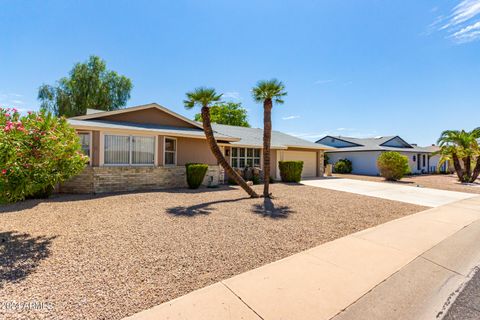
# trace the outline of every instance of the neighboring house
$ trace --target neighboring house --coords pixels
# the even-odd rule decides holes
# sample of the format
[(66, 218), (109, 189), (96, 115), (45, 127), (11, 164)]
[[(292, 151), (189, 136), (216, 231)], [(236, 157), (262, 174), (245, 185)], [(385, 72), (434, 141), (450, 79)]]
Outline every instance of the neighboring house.
[[(155, 103), (144, 105), (113, 111), (88, 110), (86, 115), (70, 118), (69, 123), (76, 129), (81, 141), (83, 150), (90, 158), (89, 166), (78, 176), (60, 186), (60, 192), (93, 193), (182, 187), (186, 186), (185, 163), (205, 163), (210, 166), (203, 184), (218, 184), (224, 181), (224, 173), (217, 163), (207, 144), (202, 125)], [(263, 130), (214, 124), (215, 137), (225, 156), (232, 166), (240, 169), (250, 166), (262, 167)], [(285, 160), (299, 160), (304, 161), (303, 177), (323, 176), (323, 163), (324, 151), (330, 147), (304, 140), (273, 130), (271, 152), (271, 177), (279, 180), (278, 161)]]
[(443, 173), (450, 172), (450, 173), (454, 172), (453, 164), (449, 161), (448, 160), (443, 163), (438, 167), (441, 156), (441, 155), (435, 153), (439, 151), (441, 147), (434, 145), (430, 145), (432, 146), (424, 147), (422, 148), (431, 153), (429, 164), (429, 172), (439, 172)]
[[(333, 147), (336, 149), (327, 151), (329, 162), (333, 164), (342, 159), (347, 159), (352, 161), (353, 172), (351, 173), (376, 176), (380, 174), (376, 164), (376, 160), (381, 153), (387, 151), (396, 151), (408, 157), (410, 169), (413, 174), (427, 173), (435, 171), (430, 163), (432, 151), (427, 148), (418, 147), (417, 145), (408, 143), (399, 136), (390, 136), (370, 138), (357, 138), (338, 136), (327, 136), (317, 141), (317, 143)], [(437, 161), (434, 166), (439, 162)]]

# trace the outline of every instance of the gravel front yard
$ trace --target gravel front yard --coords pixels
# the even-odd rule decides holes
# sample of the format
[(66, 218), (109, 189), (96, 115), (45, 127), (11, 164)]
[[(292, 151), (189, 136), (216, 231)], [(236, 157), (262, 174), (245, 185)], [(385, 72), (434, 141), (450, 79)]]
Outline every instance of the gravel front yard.
[[(426, 209), (419, 206), (324, 189), (298, 185), (273, 184), (272, 191), (277, 198), (270, 202), (259, 199), (247, 199), (241, 190), (227, 187), (197, 191), (186, 190), (101, 196), (60, 196), (45, 202), (33, 200), (0, 208), (0, 318), (119, 319), (213, 283), (345, 235), (403, 216)], [(32, 307), (7, 304), (10, 300), (22, 303), (33, 303), (44, 308), (34, 311)], [(14, 312), (7, 308), (18, 308)]]
[(379, 176), (369, 176), (350, 174), (334, 174), (334, 176), (344, 178), (390, 183), (400, 183), (406, 185), (412, 185), (414, 186), (419, 185), (423, 187), (446, 190), (480, 194), (480, 180), (478, 180), (472, 184), (465, 184), (459, 183), (455, 174), (443, 174), (427, 175), (409, 176), (404, 178), (398, 182), (390, 182)]

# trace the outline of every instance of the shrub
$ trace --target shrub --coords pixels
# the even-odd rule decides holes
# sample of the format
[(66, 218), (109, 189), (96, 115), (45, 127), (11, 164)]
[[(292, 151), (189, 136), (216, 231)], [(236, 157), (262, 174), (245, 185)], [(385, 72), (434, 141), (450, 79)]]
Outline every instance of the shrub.
[(21, 116), (16, 109), (0, 108), (0, 202), (13, 202), (22, 200), (26, 198), (47, 197), (51, 194), (56, 184), (63, 182), (81, 172), (88, 161), (88, 157), (82, 153), (79, 139), (75, 131), (68, 123), (65, 118), (57, 118), (43, 111), (36, 113), (31, 112), (27, 115)]
[(279, 164), (280, 174), (282, 182), (296, 182), (298, 183), (301, 179), (301, 175), (303, 168), (303, 161), (279, 161)]
[(404, 177), (404, 175), (409, 173), (410, 171), (407, 157), (397, 152), (388, 151), (390, 152), (383, 152), (377, 159), (377, 166), (379, 170), (381, 175), (387, 180), (394, 181), (399, 180)]
[(341, 159), (337, 161), (334, 166), (334, 172), (336, 173), (340, 173), (347, 174), (352, 172), (352, 163), (350, 160), (346, 159)]
[(256, 185), (261, 184), (261, 179), (259, 175), (253, 175), (251, 180), (255, 186)]
[(187, 183), (190, 189), (197, 189), (202, 183), (208, 169), (208, 165), (206, 164), (188, 163), (184, 166), (186, 166), (186, 171)]

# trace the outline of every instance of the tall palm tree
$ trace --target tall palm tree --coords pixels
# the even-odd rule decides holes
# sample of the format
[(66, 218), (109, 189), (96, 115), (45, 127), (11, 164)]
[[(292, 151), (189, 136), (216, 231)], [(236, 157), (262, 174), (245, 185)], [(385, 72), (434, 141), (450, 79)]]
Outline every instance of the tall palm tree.
[[(480, 128), (477, 128), (471, 131), (459, 130), (449, 130), (443, 131), (438, 141), (439, 146), (441, 148), (439, 152), (444, 160), (450, 158), (453, 160), (454, 167), (458, 177), (461, 182), (474, 182), (480, 173), (480, 149), (478, 140), (480, 139)], [(473, 173), (471, 169), (472, 161), (476, 161), (476, 164)]]
[(270, 157), (271, 135), (272, 126), (271, 115), (273, 103), (280, 104), (284, 104), (283, 97), (287, 95), (285, 89), (285, 85), (280, 81), (276, 79), (264, 80), (258, 82), (256, 86), (252, 90), (253, 100), (258, 103), (263, 103), (264, 109), (264, 118), (263, 151), (263, 162), (264, 186), (263, 197), (270, 197), (269, 187), (270, 177)]
[(212, 152), (229, 177), (235, 180), (237, 184), (241, 186), (252, 198), (259, 198), (258, 194), (249, 186), (247, 185), (245, 181), (228, 163), (224, 157), (215, 139), (210, 118), (210, 110), (209, 108), (212, 103), (219, 102), (221, 99), (222, 94), (217, 94), (214, 88), (196, 88), (194, 91), (186, 93), (187, 99), (183, 101), (186, 108), (190, 109), (197, 105), (197, 106), (201, 106), (201, 112), (203, 127), (207, 142)]

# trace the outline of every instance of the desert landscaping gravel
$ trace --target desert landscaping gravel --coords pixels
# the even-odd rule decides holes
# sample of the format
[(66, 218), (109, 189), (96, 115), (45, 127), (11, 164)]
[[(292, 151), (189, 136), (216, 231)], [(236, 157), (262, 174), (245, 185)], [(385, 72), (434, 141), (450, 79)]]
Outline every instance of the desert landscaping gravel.
[(181, 190), (96, 196), (76, 195), (58, 195), (47, 201), (30, 200), (17, 204), (0, 207), (0, 319), (36, 318), (59, 319), (120, 319), (218, 281), (360, 230), (426, 209), (415, 205), (300, 185), (275, 184), (270, 187), (276, 198), (272, 201), (246, 198), (244, 192), (236, 188), (222, 187), (217, 189)]
[(368, 176), (352, 174), (334, 174), (335, 177), (372, 181), (390, 183), (397, 183), (416, 187), (417, 186), (436, 189), (480, 194), (480, 180), (477, 179), (476, 183), (464, 184), (459, 182), (455, 174), (440, 174), (418, 175), (405, 177), (397, 182), (393, 182), (387, 181), (383, 178), (378, 176)]

